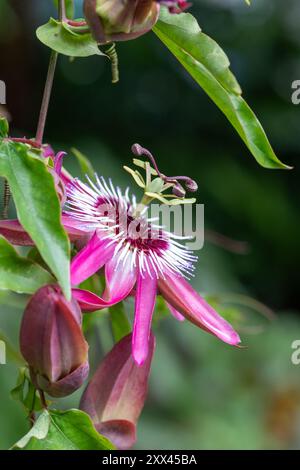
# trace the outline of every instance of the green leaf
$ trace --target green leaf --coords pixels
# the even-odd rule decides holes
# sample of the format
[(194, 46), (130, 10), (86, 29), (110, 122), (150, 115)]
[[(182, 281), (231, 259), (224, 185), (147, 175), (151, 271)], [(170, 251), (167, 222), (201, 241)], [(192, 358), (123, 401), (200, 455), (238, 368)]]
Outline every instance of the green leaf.
[(41, 255), (59, 282), (67, 298), (71, 297), (70, 280), (70, 245), (68, 237), (61, 224), (60, 216), (61, 212), (60, 203), (55, 188), (54, 180), (43, 161), (28, 152), (28, 147), (22, 144), (3, 141), (0, 145), (0, 176), (7, 178), (15, 203), (19, 221), (35, 243)]
[[(5, 344), (6, 356), (9, 361), (14, 363), (20, 366), (24, 366), (24, 360), (19, 351), (15, 349), (15, 348), (11, 343), (7, 336), (0, 329), (0, 342), (1, 340)], [(7, 304), (8, 303), (4, 304), (7, 305)]]
[(222, 111), (227, 117), (259, 164), (266, 168), (282, 168), (289, 169), (276, 156), (260, 123), (255, 115), (241, 96), (240, 87), (229, 69), (230, 64), (226, 55), (216, 42), (202, 32), (195, 18), (190, 14), (172, 15), (162, 8), (160, 19), (153, 29), (155, 33), (174, 55), (194, 79)]
[(42, 407), (41, 401), (38, 395), (37, 391), (31, 382), (28, 376), (28, 369), (24, 367), (20, 368), (16, 386), (14, 388), (10, 393), (12, 399), (20, 402), (26, 410), (28, 412), (37, 411), (41, 411)]
[(46, 410), (40, 415), (32, 429), (20, 440), (12, 447), (12, 450), (113, 450), (114, 446), (103, 436), (96, 431), (89, 416), (81, 411), (74, 409), (69, 411)]
[(92, 179), (94, 179), (95, 175), (95, 171), (89, 159), (83, 154), (78, 150), (76, 148), (72, 148), (71, 151), (74, 155), (76, 158), (78, 162), (83, 176), (89, 175), (88, 176)]
[(44, 285), (49, 284), (54, 282), (54, 278), (43, 268), (34, 262), (19, 255), (14, 248), (6, 239), (0, 236), (0, 290), (10, 290), (19, 293), (33, 294), (37, 290)]
[(126, 315), (126, 314), (123, 302), (119, 302), (119, 303), (109, 308), (111, 323), (113, 335), (115, 343), (119, 342), (122, 338), (128, 335), (131, 331), (131, 326)]
[(96, 42), (92, 37), (91, 33), (77, 33), (66, 24), (58, 21), (52, 18), (51, 17), (48, 23), (38, 28), (36, 32), (38, 39), (44, 44), (53, 50), (64, 55), (72, 57), (86, 57), (94, 55), (105, 55), (100, 50)]
[(0, 137), (2, 138), (7, 137), (9, 130), (9, 125), (7, 119), (3, 116), (0, 115)]

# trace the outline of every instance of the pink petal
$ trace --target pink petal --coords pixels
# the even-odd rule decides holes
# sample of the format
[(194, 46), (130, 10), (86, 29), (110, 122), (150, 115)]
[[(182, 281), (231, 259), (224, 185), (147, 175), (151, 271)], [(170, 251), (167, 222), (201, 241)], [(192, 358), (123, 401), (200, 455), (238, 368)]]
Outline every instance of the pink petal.
[(73, 288), (72, 291), (73, 296), (78, 302), (81, 308), (85, 312), (94, 312), (106, 308), (108, 308), (125, 299), (124, 297), (116, 296), (113, 297), (108, 301), (87, 290)]
[(54, 169), (56, 173), (59, 177), (61, 177), (63, 160), (64, 156), (68, 155), (67, 154), (66, 152), (62, 151), (61, 151), (57, 153), (54, 159)]
[(63, 215), (62, 215), (61, 219), (62, 225), (63, 223), (64, 228), (68, 234), (71, 241), (71, 242), (75, 242), (75, 241), (88, 239), (86, 231), (82, 230), (79, 224), (75, 222), (75, 220), (70, 218), (69, 216)]
[(96, 232), (91, 239), (87, 244), (73, 259), (71, 265), (71, 281), (72, 285), (77, 285), (87, 279), (98, 271), (113, 255), (114, 247), (109, 240), (101, 239)]
[(132, 357), (131, 351), (132, 335), (128, 335), (115, 345), (111, 352), (106, 356), (93, 377), (83, 395), (79, 408), (89, 414), (93, 421), (97, 430), (106, 436), (120, 449), (128, 449), (134, 444), (136, 436), (136, 427), (138, 419), (143, 408), (147, 393), (148, 383), (148, 378), (155, 345), (154, 335), (150, 336), (148, 357), (143, 366), (138, 367)]
[(137, 281), (135, 304), (135, 315), (133, 331), (132, 346), (132, 351), (135, 362), (139, 365), (142, 365), (148, 357), (150, 332), (151, 330), (151, 323), (156, 300), (157, 288), (157, 278), (151, 278), (148, 274), (143, 278), (141, 274), (139, 273)]
[(137, 276), (137, 269), (132, 264), (132, 256), (131, 252), (127, 258), (125, 263), (121, 262), (118, 265), (118, 258), (114, 257), (108, 261), (105, 267), (106, 284), (106, 288), (103, 297), (108, 301), (112, 299), (117, 297), (122, 298), (126, 298), (131, 292), (135, 285)]
[(228, 344), (236, 345), (241, 342), (239, 336), (234, 330), (230, 324), (225, 320), (200, 296), (182, 276), (170, 274), (165, 276), (165, 280), (161, 279), (158, 282), (159, 289), (163, 296), (173, 307), (190, 321), (204, 330), (213, 334)]
[(27, 233), (23, 228), (17, 219), (13, 220), (0, 220), (0, 235), (2, 235), (11, 243), (18, 246), (34, 246), (34, 243), (30, 237)]
[(176, 319), (181, 322), (183, 322), (185, 319), (185, 317), (179, 312), (170, 304), (167, 302), (166, 301), (167, 306), (171, 313), (174, 317)]
[[(34, 243), (28, 234), (17, 219), (11, 219), (9, 220), (0, 220), (0, 235), (3, 235), (8, 241), (14, 245), (21, 246), (34, 246)], [(84, 239), (86, 237), (86, 233), (79, 229), (75, 227), (69, 217), (66, 216), (62, 216), (62, 221), (63, 225), (69, 236), (71, 241), (73, 242)]]

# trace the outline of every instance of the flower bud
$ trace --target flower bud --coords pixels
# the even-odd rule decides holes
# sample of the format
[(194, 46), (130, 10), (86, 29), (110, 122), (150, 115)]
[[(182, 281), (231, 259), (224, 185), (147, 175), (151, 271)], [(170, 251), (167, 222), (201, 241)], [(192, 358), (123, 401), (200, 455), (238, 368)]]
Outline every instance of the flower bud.
[(86, 19), (91, 29), (95, 39), (100, 44), (104, 44), (116, 41), (124, 41), (136, 38), (151, 30), (158, 18), (160, 7), (159, 2), (154, 0), (84, 0), (84, 11)]
[(155, 346), (155, 339), (151, 333), (149, 344), (149, 354), (146, 360), (142, 366), (138, 366), (135, 362), (132, 356), (132, 335), (130, 334), (117, 343), (112, 350), (103, 360), (86, 389), (81, 400), (80, 409), (84, 411), (90, 415), (98, 432), (105, 436), (119, 449), (124, 450), (130, 448), (135, 443), (136, 437), (136, 427), (138, 419), (143, 408), (147, 393), (148, 383), (148, 378), (153, 354)]
[(68, 396), (79, 388), (87, 377), (89, 371), (88, 356), (88, 345), (84, 338), (82, 330), (82, 316), (80, 308), (75, 300), (67, 301), (58, 285), (48, 285), (38, 290), (33, 296), (26, 307), (21, 325), (20, 338), (20, 347), (22, 354), (29, 365), (32, 381), (36, 388), (45, 392), (54, 397)]

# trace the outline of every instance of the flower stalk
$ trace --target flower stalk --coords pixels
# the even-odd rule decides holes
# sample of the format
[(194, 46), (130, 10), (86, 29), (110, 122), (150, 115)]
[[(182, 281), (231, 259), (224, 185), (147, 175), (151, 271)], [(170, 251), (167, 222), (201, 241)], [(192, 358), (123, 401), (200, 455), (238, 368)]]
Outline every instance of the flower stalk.
[[(43, 140), (46, 123), (50, 101), (51, 96), (52, 92), (54, 79), (58, 57), (58, 53), (52, 50), (50, 57), (48, 71), (44, 91), (40, 112), (37, 129), (36, 136), (36, 142), (40, 145), (42, 144)], [(58, 0), (59, 9), (58, 7), (60, 21), (66, 21), (66, 11), (65, 0)]]

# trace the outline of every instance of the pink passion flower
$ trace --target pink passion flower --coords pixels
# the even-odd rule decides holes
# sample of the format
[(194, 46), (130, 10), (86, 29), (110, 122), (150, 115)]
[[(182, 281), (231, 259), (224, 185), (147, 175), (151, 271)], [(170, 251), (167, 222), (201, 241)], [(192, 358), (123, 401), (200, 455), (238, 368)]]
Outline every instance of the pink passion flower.
[(77, 227), (89, 234), (90, 240), (87, 244), (73, 259), (71, 265), (71, 281), (73, 286), (78, 285), (104, 267), (105, 271), (106, 286), (101, 298), (91, 292), (74, 288), (72, 293), (84, 311), (90, 312), (109, 307), (121, 301), (134, 292), (135, 298), (135, 314), (132, 339), (132, 349), (134, 360), (141, 366), (148, 356), (151, 323), (157, 295), (159, 292), (169, 304), (171, 313), (179, 320), (186, 319), (229, 344), (237, 345), (241, 339), (228, 322), (223, 319), (191, 286), (185, 278), (193, 272), (196, 258), (191, 251), (178, 242), (178, 238), (165, 230), (146, 217), (145, 211), (137, 212), (137, 205), (135, 197), (129, 197), (129, 188), (123, 195), (119, 187), (115, 188), (110, 180), (108, 185), (104, 179), (95, 175), (95, 183), (88, 178), (88, 185), (75, 178), (67, 187), (67, 217), (73, 219)]

